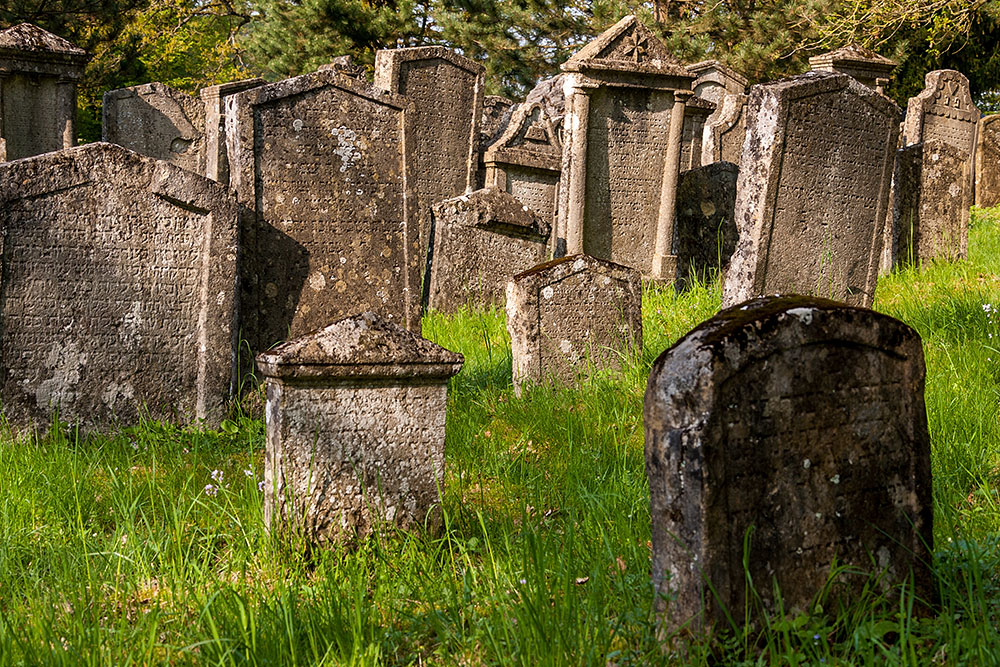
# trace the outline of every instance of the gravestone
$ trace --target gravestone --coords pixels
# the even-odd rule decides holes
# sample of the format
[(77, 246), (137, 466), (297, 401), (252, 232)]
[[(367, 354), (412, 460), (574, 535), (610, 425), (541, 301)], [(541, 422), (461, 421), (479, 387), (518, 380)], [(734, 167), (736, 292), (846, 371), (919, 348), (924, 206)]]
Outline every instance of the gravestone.
[(541, 103), (523, 103), (514, 113), (504, 132), (490, 147), (484, 155), (487, 185), (506, 191), (547, 221), (554, 221), (556, 208), (562, 156), (562, 146), (559, 139), (557, 126), (550, 118)]
[(118, 422), (133, 425), (140, 417), (188, 421), (200, 418), (217, 425), (223, 417), (233, 384), (238, 322), (235, 304), (238, 235), (236, 203), (225, 188), (196, 174), (108, 143), (95, 143), (0, 165), (0, 223), (5, 233), (0, 284), (0, 398), (5, 416), (13, 425), (48, 424), (53, 409), (63, 421), (98, 427)]
[(923, 143), (897, 148), (890, 193), (890, 205), (887, 213), (883, 239), (883, 246), (879, 274), (887, 275), (897, 266), (900, 257), (906, 257), (907, 253), (900, 253), (900, 229), (916, 224), (922, 167)]
[(445, 199), (472, 191), (476, 186), (479, 131), (483, 107), (484, 81), (484, 67), (444, 47), (432, 46), (377, 51), (375, 66), (375, 87), (403, 96), (414, 103), (415, 109), (415, 130), (413, 159), (416, 177), (414, 188), (420, 203), (420, 248), (426, 252), (429, 240), (429, 207)]
[(696, 280), (705, 281), (713, 280), (715, 276), (724, 274), (737, 242), (737, 230), (734, 218), (736, 191), (739, 168), (731, 162), (718, 162), (680, 173), (676, 210), (676, 236), (674, 252), (678, 259), (678, 276), (675, 285), (682, 288)]
[(494, 95), (488, 95), (484, 97), (482, 117), (480, 123), (480, 147), (484, 149), (495, 141), (506, 126), (515, 105), (513, 101), (505, 97)]
[(119, 145), (146, 156), (163, 160), (199, 174), (205, 174), (205, 145), (206, 107), (200, 99), (160, 83), (155, 82), (106, 92), (103, 97), (102, 135), (104, 141)]
[(680, 170), (684, 171), (696, 168), (702, 165), (703, 158), (702, 153), (704, 132), (707, 121), (716, 110), (716, 104), (696, 96), (689, 99), (685, 106), (685, 110), (680, 161)]
[(898, 107), (889, 99), (845, 75), (811, 72), (774, 83), (753, 87), (747, 109), (748, 126), (738, 183), (735, 214), (739, 238), (724, 284), (723, 306), (733, 305), (758, 295), (781, 293), (807, 293), (845, 301), (853, 305), (871, 306), (881, 257), (886, 212), (898, 134)]
[(506, 284), (515, 275), (544, 261), (551, 228), (549, 221), (537, 215), (511, 195), (495, 188), (487, 188), (436, 204), (432, 209), (432, 251), (428, 281), (429, 307), (444, 312), (453, 312), (464, 304), (474, 307), (486, 307), (504, 304)]
[(632, 267), (653, 279), (674, 280), (677, 259), (670, 254), (673, 235), (674, 203), (680, 162), (685, 103), (691, 97), (690, 86), (694, 78), (635, 16), (627, 16), (584, 47), (561, 66), (565, 77), (564, 153), (559, 192), (556, 255), (583, 253)]
[(464, 359), (369, 311), (337, 322), (311, 334), (283, 344), (257, 357), (257, 366), (266, 383), (265, 523), (273, 532), (298, 531), (317, 543), (352, 540), (388, 524), (412, 529), (439, 523), (440, 489), (444, 486), (447, 380), (459, 371)]
[(530, 105), (536, 103), (541, 104), (547, 116), (556, 124), (560, 126), (562, 119), (566, 112), (565, 82), (568, 75), (563, 72), (552, 77), (540, 80), (525, 97), (524, 104)]
[(726, 94), (736, 94), (741, 95), (745, 93), (748, 82), (746, 78), (717, 60), (707, 60), (687, 66), (687, 70), (697, 77), (692, 84), (692, 90), (696, 96), (719, 106)]
[(971, 158), (975, 149), (975, 136), (980, 113), (973, 103), (967, 78), (959, 72), (952, 70), (935, 70), (925, 75), (925, 89), (909, 100), (903, 129), (904, 145), (936, 140), (951, 144)]
[(741, 94), (726, 94), (720, 105), (706, 120), (703, 132), (702, 161), (703, 165), (725, 161), (739, 165), (742, 157), (742, 152), (746, 129), (746, 119), (745, 112), (748, 96)]
[(592, 370), (620, 367), (623, 356), (642, 352), (641, 298), (642, 294), (641, 276), (633, 269), (584, 255), (563, 257), (535, 267), (516, 276), (508, 283), (506, 307), (508, 331), (511, 339), (514, 392), (519, 396), (526, 384), (547, 382), (568, 383)]
[(907, 582), (912, 573), (917, 599), (933, 600), (934, 587), (930, 569), (933, 549), (930, 443), (923, 395), (925, 371), (920, 337), (912, 328), (888, 316), (823, 299), (771, 296), (725, 310), (697, 327), (656, 359), (646, 389), (644, 411), (646, 467), (651, 497), (653, 571), (662, 631), (728, 627), (727, 613), (740, 618), (758, 603), (747, 599), (748, 576), (766, 613), (779, 613), (774, 586), (780, 587), (780, 613), (789, 618), (807, 610), (827, 584), (834, 564), (843, 568), (833, 579), (827, 604), (855, 599), (870, 583), (869, 574), (882, 575), (874, 585), (877, 592)]
[(416, 203), (410, 185), (415, 181), (412, 169), (412, 109), (403, 98), (376, 89), (333, 70), (323, 70), (234, 94), (227, 105), (227, 134), (231, 185), (250, 214), (244, 225), (243, 281), (247, 339), (255, 352), (359, 312), (373, 310), (411, 330), (420, 331), (420, 268), (427, 258), (418, 251)]
[(200, 90), (199, 94), (205, 110), (204, 132), (205, 138), (205, 174), (208, 178), (229, 185), (229, 162), (226, 141), (226, 104), (229, 97), (239, 92), (264, 85), (264, 79), (254, 78), (205, 87)]
[(0, 102), (0, 137), (3, 141), (3, 159), (14, 160), (71, 147), (76, 142), (76, 86), (81, 77), (88, 58), (86, 52), (67, 41), (32, 24), (22, 23), (0, 31)]
[(824, 71), (845, 74), (852, 77), (860, 83), (882, 94), (896, 66), (895, 62), (857, 44), (850, 44), (844, 47), (808, 58), (812, 71)]
[(317, 71), (331, 69), (356, 79), (364, 81), (366, 77), (365, 67), (355, 64), (351, 55), (342, 55), (333, 58), (331, 62), (321, 65)]
[(982, 118), (979, 122), (976, 156), (975, 185), (975, 204), (981, 207), (991, 207), (1000, 205), (1000, 121), (1000, 114), (993, 114)]
[[(968, 256), (968, 230), (971, 201), (969, 170), (971, 165), (967, 155), (950, 144), (935, 140), (906, 147), (903, 160), (909, 164), (901, 164), (901, 168), (909, 171), (910, 177), (901, 176), (896, 189), (897, 200), (894, 213), (895, 266), (926, 263), (934, 259), (957, 260)], [(913, 178), (914, 172), (920, 178)]]

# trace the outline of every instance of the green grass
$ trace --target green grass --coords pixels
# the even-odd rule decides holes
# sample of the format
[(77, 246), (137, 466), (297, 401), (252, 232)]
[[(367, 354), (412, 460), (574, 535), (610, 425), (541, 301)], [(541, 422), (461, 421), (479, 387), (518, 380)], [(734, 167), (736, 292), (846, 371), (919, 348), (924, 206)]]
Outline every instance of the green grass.
[(1000, 316), (983, 310), (984, 303), (1000, 307), (1000, 211), (975, 211), (969, 260), (902, 272), (881, 280), (875, 307), (913, 325), (924, 339), (928, 373), (926, 398), (933, 450), (936, 555), (934, 567), (942, 599), (936, 614), (916, 614), (908, 597), (863, 596), (846, 611), (771, 619), (762, 629), (739, 627), (694, 639), (683, 657), (662, 653), (656, 635), (650, 568), (648, 488), (643, 464), (642, 398), (650, 363), (673, 341), (718, 309), (719, 284), (698, 285), (681, 295), (650, 288), (644, 296), (645, 350), (618, 372), (604, 372), (572, 389), (534, 388), (516, 399), (510, 386), (510, 350), (501, 311), (427, 315), (424, 335), (466, 356), (465, 368), (451, 383), (447, 433), (447, 475), (443, 500), (445, 527), (441, 535), (390, 533), (373, 536), (353, 550), (334, 548), (310, 552), (267, 535), (262, 514), (263, 424), (241, 417), (210, 433), (149, 422), (107, 438), (78, 438), (58, 425), (45, 436), (0, 444), (0, 665), (79, 664), (335, 665), (579, 664), (1000, 664), (1000, 409)]

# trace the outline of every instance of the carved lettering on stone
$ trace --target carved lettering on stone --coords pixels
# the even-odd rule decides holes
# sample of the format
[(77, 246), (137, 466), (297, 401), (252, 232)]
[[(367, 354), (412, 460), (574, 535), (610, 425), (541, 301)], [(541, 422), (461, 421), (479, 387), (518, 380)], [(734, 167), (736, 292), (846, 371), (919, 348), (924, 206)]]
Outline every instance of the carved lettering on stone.
[(925, 89), (915, 97), (909, 100), (903, 132), (905, 145), (937, 140), (950, 144), (971, 157), (975, 148), (976, 127), (981, 114), (973, 103), (967, 78), (959, 72), (952, 70), (937, 70), (928, 73), (925, 78)]

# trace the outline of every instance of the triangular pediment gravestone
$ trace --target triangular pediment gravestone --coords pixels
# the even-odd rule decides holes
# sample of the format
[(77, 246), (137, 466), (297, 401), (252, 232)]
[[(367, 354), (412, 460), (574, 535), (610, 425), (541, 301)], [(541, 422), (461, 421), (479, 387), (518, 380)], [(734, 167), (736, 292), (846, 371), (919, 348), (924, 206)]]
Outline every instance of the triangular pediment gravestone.
[(666, 48), (664, 44), (634, 15), (625, 17), (589, 43), (565, 62), (562, 68), (564, 72), (583, 71), (588, 69), (675, 75), (687, 75), (686, 69)]

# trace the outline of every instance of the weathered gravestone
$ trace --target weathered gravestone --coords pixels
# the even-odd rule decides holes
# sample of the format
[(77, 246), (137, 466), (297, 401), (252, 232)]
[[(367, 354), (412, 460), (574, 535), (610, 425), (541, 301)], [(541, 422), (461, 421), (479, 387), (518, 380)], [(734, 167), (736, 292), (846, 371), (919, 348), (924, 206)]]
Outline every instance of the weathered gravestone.
[(429, 208), (435, 203), (473, 190), (476, 185), (479, 130), (483, 107), (484, 67), (444, 47), (432, 46), (377, 51), (375, 66), (375, 87), (403, 96), (414, 103), (415, 109), (415, 135), (413, 157), (416, 179), (413, 187), (420, 203), (420, 247), (426, 252), (429, 239)]
[(728, 162), (718, 162), (681, 173), (678, 185), (676, 212), (674, 253), (677, 257), (678, 267), (676, 286), (683, 287), (696, 280), (707, 281), (725, 272), (737, 241), (737, 230), (734, 218), (734, 210), (739, 169), (735, 164)]
[(489, 95), (484, 97), (483, 108), (480, 124), (480, 148), (483, 149), (492, 143), (505, 128), (515, 104), (512, 100), (501, 96)]
[(915, 223), (914, 218), (919, 212), (914, 204), (918, 204), (921, 181), (923, 143), (900, 147), (896, 152), (889, 199), (890, 203), (883, 234), (883, 245), (879, 271), (879, 275), (888, 275), (898, 263), (897, 258), (906, 253), (900, 253), (900, 229), (904, 226), (909, 226)]
[(982, 207), (990, 207), (1000, 205), (1000, 114), (992, 114), (981, 119), (979, 123), (976, 156), (975, 185), (975, 204)]
[(748, 96), (743, 94), (726, 94), (720, 105), (706, 120), (703, 132), (701, 157), (703, 165), (725, 161), (739, 165), (742, 157), (742, 152), (746, 129), (746, 117), (745, 113)]
[(369, 533), (385, 522), (407, 528), (437, 523), (435, 509), (444, 482), (447, 379), (458, 372), (464, 359), (369, 311), (340, 321), (258, 356), (256, 365), (266, 379), (265, 523), (276, 532), (299, 529), (315, 542), (338, 541)]
[(696, 96), (713, 103), (718, 106), (727, 94), (744, 94), (748, 83), (747, 79), (722, 63), (715, 60), (707, 60), (687, 66), (687, 70), (697, 77), (692, 84), (692, 90)]
[(205, 157), (204, 174), (211, 179), (227, 185), (230, 181), (229, 174), (229, 163), (226, 140), (226, 104), (229, 97), (242, 91), (261, 86), (265, 83), (263, 79), (255, 78), (205, 87), (200, 90), (199, 94), (205, 109), (204, 132), (205, 140)]
[(549, 381), (568, 383), (592, 370), (620, 367), (623, 356), (640, 352), (642, 348), (641, 295), (641, 276), (633, 269), (584, 255), (577, 255), (560, 258), (535, 267), (514, 277), (507, 287), (507, 327), (511, 338), (514, 392), (519, 395), (526, 384)]
[(685, 106), (685, 110), (680, 161), (680, 170), (684, 171), (700, 167), (704, 161), (702, 155), (704, 132), (707, 121), (716, 110), (716, 104), (696, 96), (690, 98)]
[(644, 410), (646, 466), (651, 496), (653, 575), (664, 631), (727, 624), (727, 613), (739, 617), (756, 603), (747, 599), (748, 578), (768, 614), (779, 612), (774, 585), (780, 587), (780, 612), (790, 617), (806, 610), (829, 582), (834, 564), (842, 568), (833, 579), (828, 608), (871, 585), (867, 574), (882, 575), (875, 587), (884, 590), (907, 581), (912, 572), (916, 595), (931, 601), (932, 508), (929, 436), (923, 396), (925, 371), (920, 338), (909, 326), (887, 316), (823, 299), (799, 297), (761, 298), (724, 311), (699, 326), (656, 359), (647, 385)]
[(257, 352), (277, 342), (298, 336), (347, 316), (372, 309), (408, 329), (420, 331), (420, 268), (427, 258), (418, 251), (416, 199), (412, 193), (412, 107), (401, 97), (380, 91), (330, 69), (248, 90), (232, 96), (226, 110), (231, 185), (252, 215), (244, 226), (243, 282), (246, 338)]
[(510, 194), (494, 188), (487, 188), (436, 204), (432, 209), (432, 251), (428, 284), (428, 307), (451, 313), (464, 304), (475, 306), (503, 305), (507, 282), (515, 275), (544, 261), (551, 228), (548, 221), (538, 216)]
[(924, 263), (934, 259), (957, 260), (968, 256), (968, 241), (969, 209), (972, 203), (969, 173), (971, 163), (967, 155), (950, 144), (934, 140), (902, 148), (898, 170), (899, 178), (895, 184), (894, 221), (894, 266)]
[(556, 255), (584, 253), (632, 267), (653, 278), (673, 280), (676, 272), (675, 259), (670, 253), (673, 234), (674, 207), (686, 100), (691, 97), (690, 86), (694, 78), (652, 33), (633, 16), (628, 16), (600, 35), (561, 66), (565, 73), (566, 113), (564, 120), (564, 152), (559, 194)]
[(484, 155), (487, 185), (506, 191), (547, 221), (554, 221), (561, 167), (562, 149), (556, 124), (551, 120), (541, 103), (525, 104), (519, 106), (512, 116), (505, 131), (490, 147)]
[(204, 174), (206, 153), (205, 140), (205, 105), (200, 99), (160, 83), (155, 82), (106, 92), (103, 97), (102, 137), (104, 141), (119, 145), (146, 156), (163, 160), (199, 174)]
[(0, 384), (4, 416), (14, 424), (47, 423), (54, 409), (61, 420), (99, 427), (117, 421), (133, 423), (139, 418), (221, 421), (234, 376), (236, 317), (237, 205), (225, 188), (200, 176), (160, 161), (149, 159), (112, 144), (97, 143), (0, 165), (0, 225), (4, 231), (0, 285)]
[(903, 129), (904, 145), (936, 140), (951, 144), (971, 158), (975, 149), (975, 136), (980, 113), (973, 103), (967, 78), (959, 72), (952, 70), (935, 70), (925, 75), (925, 89), (909, 100)]
[(75, 144), (76, 84), (81, 77), (88, 58), (86, 52), (67, 41), (32, 24), (22, 23), (0, 31), (0, 137), (4, 142), (4, 159), (13, 160), (71, 147)]
[(366, 80), (366, 71), (363, 67), (354, 63), (352, 55), (342, 55), (333, 58), (330, 62), (322, 65), (317, 69), (320, 71), (330, 69), (334, 70), (351, 77), (360, 80)]
[(852, 77), (860, 83), (882, 94), (896, 66), (895, 62), (857, 44), (851, 44), (844, 47), (808, 58), (812, 71), (824, 71), (845, 74)]
[(779, 82), (753, 87), (747, 109), (748, 126), (738, 183), (735, 215), (740, 237), (724, 284), (723, 305), (728, 306), (756, 296), (778, 293), (809, 293), (843, 300), (855, 305), (871, 306), (876, 285), (898, 130), (898, 107), (889, 99), (845, 75), (811, 72)]

